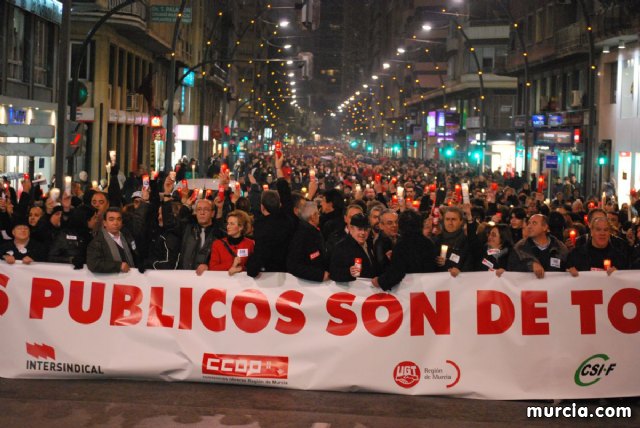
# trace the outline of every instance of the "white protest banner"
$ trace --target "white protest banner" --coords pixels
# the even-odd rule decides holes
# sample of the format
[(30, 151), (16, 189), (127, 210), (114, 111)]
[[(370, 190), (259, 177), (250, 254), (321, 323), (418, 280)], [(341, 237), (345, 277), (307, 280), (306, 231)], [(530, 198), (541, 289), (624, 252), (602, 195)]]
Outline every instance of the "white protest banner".
[(506, 272), (500, 279), (490, 272), (464, 273), (453, 279), (448, 273), (410, 275), (391, 293), (380, 292), (364, 279), (348, 284), (310, 283), (282, 273), (263, 274), (257, 281), (241, 273), (229, 278), (226, 272), (206, 272), (200, 277), (189, 271), (152, 271), (103, 276), (63, 265), (36, 263), (30, 266), (0, 264), (0, 376), (10, 378), (137, 378), (245, 384), (298, 389), (369, 391), (415, 395), (430, 394), (492, 399), (535, 399), (640, 396), (640, 374), (636, 367), (640, 356), (640, 291), (637, 286), (638, 271), (616, 271), (610, 278), (603, 272), (584, 272), (577, 279), (563, 273), (547, 274), (542, 281), (530, 274)]

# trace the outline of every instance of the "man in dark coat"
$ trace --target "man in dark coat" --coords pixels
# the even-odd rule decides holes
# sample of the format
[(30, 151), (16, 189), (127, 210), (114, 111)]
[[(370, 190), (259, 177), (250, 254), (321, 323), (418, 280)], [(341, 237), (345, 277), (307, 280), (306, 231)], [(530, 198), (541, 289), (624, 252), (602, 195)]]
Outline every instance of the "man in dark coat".
[(533, 272), (539, 280), (544, 277), (545, 272), (550, 271), (565, 271), (568, 254), (568, 249), (563, 243), (549, 233), (549, 229), (547, 217), (541, 214), (536, 214), (531, 216), (527, 225), (528, 238), (520, 240), (514, 247), (515, 257), (510, 258), (508, 270), (510, 271), (529, 272)]
[(37, 241), (30, 238), (30, 230), (29, 225), (25, 219), (21, 218), (16, 218), (13, 223), (12, 232), (14, 239), (5, 241), (0, 244), (0, 255), (8, 264), (12, 264), (19, 260), (25, 264), (29, 264), (33, 261), (46, 261), (46, 249)]
[[(221, 201), (218, 201), (220, 208), (217, 212), (221, 219), (213, 220), (213, 204), (210, 200), (204, 199), (200, 199), (196, 201), (195, 210), (195, 221), (191, 218), (187, 219), (183, 225), (181, 234), (182, 238), (180, 254), (181, 258), (179, 268), (186, 270), (195, 270), (196, 274), (200, 275), (207, 270), (211, 252), (211, 248), (214, 240), (225, 236), (220, 226), (222, 215)], [(162, 215), (169, 215), (171, 210), (164, 210)]]
[(123, 222), (120, 208), (114, 207), (109, 207), (104, 215), (103, 227), (97, 234), (89, 244), (87, 250), (87, 266), (91, 272), (98, 273), (117, 273), (121, 272), (126, 273), (132, 268), (136, 267), (138, 256), (136, 243), (126, 231), (122, 230)]
[(369, 234), (370, 228), (368, 220), (366, 216), (362, 214), (356, 214), (351, 219), (351, 223), (349, 226), (349, 235), (337, 245), (331, 257), (330, 266), (329, 270), (331, 279), (337, 282), (344, 282), (355, 281), (357, 277), (373, 278), (378, 274), (379, 268), (372, 249), (367, 246), (367, 239)]
[(320, 215), (317, 207), (314, 202), (306, 202), (299, 213), (300, 221), (290, 244), (287, 259), (287, 268), (288, 272), (299, 278), (305, 279), (311, 281), (321, 282), (329, 279), (329, 274), (325, 257), (323, 238), (321, 233), (318, 228)]
[(422, 234), (422, 220), (419, 214), (413, 210), (406, 210), (400, 214), (399, 221), (400, 237), (397, 244), (393, 250), (390, 264), (386, 271), (378, 277), (372, 280), (373, 285), (384, 290), (389, 290), (396, 285), (401, 282), (404, 277), (407, 273), (419, 273), (438, 272), (438, 267), (435, 261), (438, 254), (435, 246), (431, 240)]
[(277, 191), (267, 190), (262, 193), (261, 200), (261, 211), (263, 216), (256, 221), (254, 228), (254, 235), (255, 245), (254, 252), (247, 261), (247, 274), (255, 278), (262, 272), (287, 272), (287, 266), (286, 260), (289, 244), (294, 232), (295, 226), (291, 220), (290, 216), (281, 209), (280, 198)]

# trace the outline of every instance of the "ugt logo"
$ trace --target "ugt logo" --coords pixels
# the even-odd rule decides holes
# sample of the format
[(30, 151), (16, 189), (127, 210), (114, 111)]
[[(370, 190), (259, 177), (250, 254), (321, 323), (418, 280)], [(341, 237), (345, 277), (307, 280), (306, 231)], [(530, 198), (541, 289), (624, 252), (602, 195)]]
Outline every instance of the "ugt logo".
[[(8, 295), (6, 293), (2, 288), (0, 288), (0, 316), (4, 315), (8, 309), (9, 301)], [(10, 278), (3, 274), (0, 274), (0, 286), (6, 288), (8, 285), (9, 279)]]
[(610, 361), (610, 357), (605, 354), (596, 354), (583, 361), (576, 371), (574, 376), (574, 380), (577, 385), (584, 387), (592, 385), (600, 381), (603, 376), (607, 376), (616, 368), (616, 363)]
[(394, 370), (394, 379), (397, 384), (401, 387), (406, 388), (410, 388), (414, 386), (419, 382), (420, 378), (420, 370), (418, 365), (410, 361), (403, 361), (396, 366)]

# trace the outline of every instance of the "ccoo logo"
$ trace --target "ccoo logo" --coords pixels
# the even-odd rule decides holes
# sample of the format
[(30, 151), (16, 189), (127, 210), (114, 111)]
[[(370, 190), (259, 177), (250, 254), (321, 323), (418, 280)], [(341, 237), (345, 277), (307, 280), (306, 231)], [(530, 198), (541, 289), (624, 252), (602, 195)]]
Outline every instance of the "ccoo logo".
[[(2, 288), (0, 288), (0, 316), (4, 315), (8, 309), (9, 301), (8, 295), (6, 293)], [(0, 286), (6, 288), (10, 278), (3, 274), (0, 274)]]
[(393, 373), (395, 382), (401, 387), (406, 388), (410, 388), (414, 386), (419, 382), (420, 378), (420, 369), (418, 365), (410, 361), (403, 361), (396, 366)]

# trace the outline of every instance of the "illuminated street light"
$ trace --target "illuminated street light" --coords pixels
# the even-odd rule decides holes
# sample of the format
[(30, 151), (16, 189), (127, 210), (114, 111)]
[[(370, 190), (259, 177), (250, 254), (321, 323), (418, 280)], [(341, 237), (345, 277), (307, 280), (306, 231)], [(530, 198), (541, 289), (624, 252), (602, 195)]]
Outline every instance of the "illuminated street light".
[(279, 26), (283, 28), (285, 28), (289, 26), (290, 22), (287, 20), (282, 20), (279, 22)]
[(423, 26), (422, 24), (422, 29), (425, 31), (430, 31), (432, 30), (432, 26), (428, 24), (424, 24)]
[(383, 69), (387, 69), (390, 68), (390, 64), (387, 62), (386, 62), (382, 64)]
[(289, 49), (293, 46), (290, 44), (286, 44), (282, 47), (284, 47), (284, 49)]

